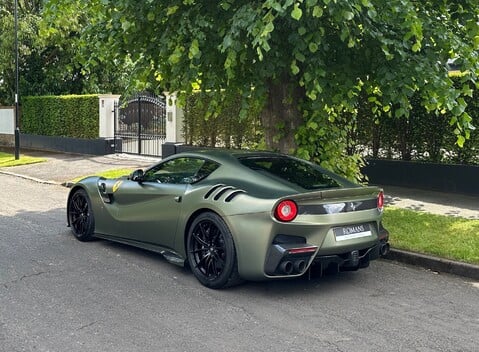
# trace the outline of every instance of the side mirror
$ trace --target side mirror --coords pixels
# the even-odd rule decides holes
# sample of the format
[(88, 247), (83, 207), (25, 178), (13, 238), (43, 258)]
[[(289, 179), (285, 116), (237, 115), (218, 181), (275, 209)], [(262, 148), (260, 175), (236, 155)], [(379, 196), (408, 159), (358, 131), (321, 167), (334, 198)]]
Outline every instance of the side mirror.
[(139, 169), (134, 171), (130, 174), (129, 179), (136, 182), (141, 183), (143, 182), (144, 174), (144, 173), (142, 169)]

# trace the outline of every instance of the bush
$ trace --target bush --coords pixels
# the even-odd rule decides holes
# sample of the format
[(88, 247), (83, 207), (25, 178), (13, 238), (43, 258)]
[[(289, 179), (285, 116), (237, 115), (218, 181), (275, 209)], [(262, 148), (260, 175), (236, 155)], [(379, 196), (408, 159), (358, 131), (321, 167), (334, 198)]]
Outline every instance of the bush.
[(197, 92), (189, 95), (185, 98), (184, 107), (184, 124), (183, 129), (186, 142), (191, 145), (214, 147), (239, 148), (256, 148), (262, 139), (262, 135), (259, 114), (259, 108), (256, 106), (251, 106), (243, 109), (239, 95), (228, 95), (222, 92), (222, 100), (220, 101), (213, 99), (214, 92)]
[(57, 136), (77, 138), (96, 139), (99, 134), (99, 120), (98, 95), (68, 95), (66, 96), (32, 96), (23, 98), (21, 124), (22, 132), (28, 134), (50, 136)]
[[(394, 159), (399, 159), (407, 161), (413, 160), (429, 162), (467, 164), (479, 164), (479, 129), (471, 131), (469, 139), (465, 142), (463, 147), (459, 147), (456, 143), (456, 136), (454, 132), (454, 127), (450, 125), (452, 115), (448, 113), (443, 114), (434, 112), (429, 112), (422, 106), (419, 94), (416, 94), (410, 98), (411, 109), (409, 118), (402, 118), (384, 117), (378, 118), (371, 115), (371, 110), (366, 98), (364, 104), (358, 110), (358, 114), (354, 130), (355, 134), (350, 138), (349, 147), (353, 153), (358, 152), (367, 157)], [(473, 94), (473, 97), (466, 97), (467, 111), (472, 118), (476, 122), (479, 115), (479, 101)], [(458, 78), (456, 84), (457, 89), (461, 89), (461, 84)]]

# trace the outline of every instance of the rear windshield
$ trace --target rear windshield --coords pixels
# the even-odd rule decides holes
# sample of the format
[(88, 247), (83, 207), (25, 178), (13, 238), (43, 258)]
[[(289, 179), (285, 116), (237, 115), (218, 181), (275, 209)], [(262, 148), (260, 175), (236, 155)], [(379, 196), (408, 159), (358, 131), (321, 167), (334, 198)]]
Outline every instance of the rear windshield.
[(312, 164), (299, 160), (286, 157), (246, 157), (238, 159), (242, 164), (253, 170), (270, 174), (308, 190), (322, 189), (329, 188), (340, 187), (339, 183), (331, 177), (313, 166)]

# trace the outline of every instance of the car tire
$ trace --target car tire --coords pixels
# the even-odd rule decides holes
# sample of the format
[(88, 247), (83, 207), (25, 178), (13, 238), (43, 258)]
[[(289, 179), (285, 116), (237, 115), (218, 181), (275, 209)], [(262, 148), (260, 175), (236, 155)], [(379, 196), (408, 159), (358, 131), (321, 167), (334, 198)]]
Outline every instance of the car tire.
[(84, 189), (79, 189), (73, 193), (69, 200), (67, 209), (68, 217), (68, 221), (71, 228), (72, 232), (77, 239), (81, 241), (88, 241), (93, 238), (95, 223), (90, 198)]
[(229, 287), (238, 284), (242, 282), (238, 272), (236, 252), (233, 238), (228, 227), (222, 218), (214, 212), (205, 212), (196, 217), (189, 228), (187, 236), (187, 252), (188, 262), (193, 273), (200, 283), (209, 288), (217, 289)]

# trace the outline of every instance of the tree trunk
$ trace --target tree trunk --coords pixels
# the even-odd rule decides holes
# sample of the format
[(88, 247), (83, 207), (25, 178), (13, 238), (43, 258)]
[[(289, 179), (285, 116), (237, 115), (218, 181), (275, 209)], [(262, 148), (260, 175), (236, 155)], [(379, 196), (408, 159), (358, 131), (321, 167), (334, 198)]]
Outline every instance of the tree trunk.
[(295, 133), (297, 129), (303, 122), (302, 114), (299, 108), (299, 104), (304, 95), (304, 90), (291, 82), (285, 80), (280, 81), (271, 81), (268, 85), (268, 95), (266, 103), (261, 114), (261, 118), (264, 130), (266, 144), (269, 149), (289, 154), (296, 150)]

